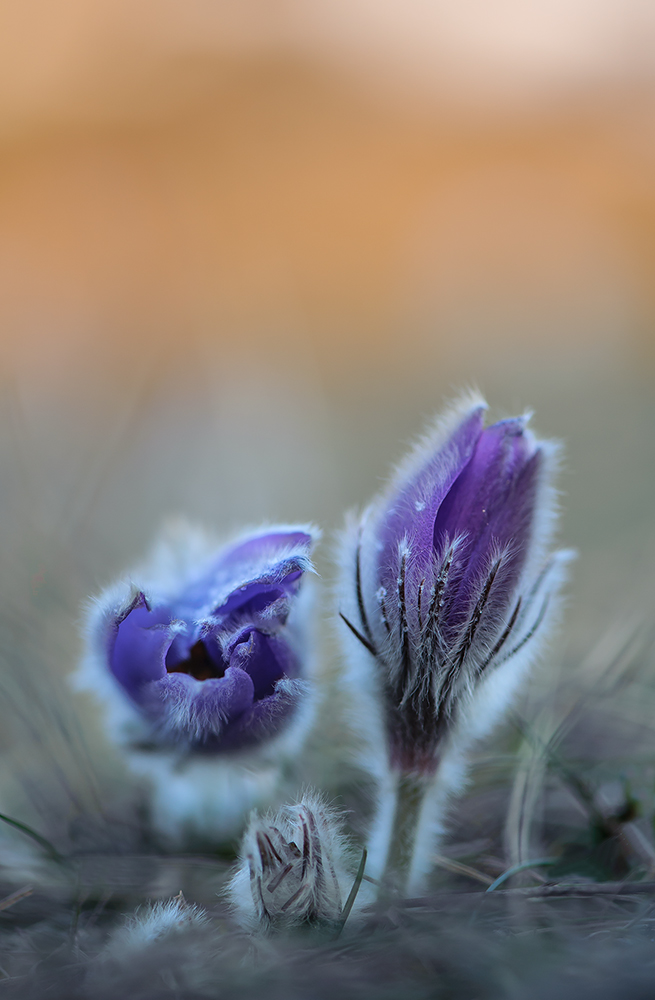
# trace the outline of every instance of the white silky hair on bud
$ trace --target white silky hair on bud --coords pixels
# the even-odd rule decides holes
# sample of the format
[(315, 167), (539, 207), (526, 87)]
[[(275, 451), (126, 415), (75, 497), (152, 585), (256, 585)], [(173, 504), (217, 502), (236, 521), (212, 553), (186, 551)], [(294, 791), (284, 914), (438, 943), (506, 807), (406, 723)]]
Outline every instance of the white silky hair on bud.
[[(227, 894), (237, 921), (246, 929), (253, 930), (298, 926), (304, 924), (337, 924), (355, 880), (356, 855), (344, 834), (342, 816), (315, 793), (307, 791), (298, 803), (262, 817), (254, 813), (242, 840), (239, 866), (228, 887)], [(366, 901), (366, 893), (359, 893), (355, 901), (355, 912), (359, 911)]]

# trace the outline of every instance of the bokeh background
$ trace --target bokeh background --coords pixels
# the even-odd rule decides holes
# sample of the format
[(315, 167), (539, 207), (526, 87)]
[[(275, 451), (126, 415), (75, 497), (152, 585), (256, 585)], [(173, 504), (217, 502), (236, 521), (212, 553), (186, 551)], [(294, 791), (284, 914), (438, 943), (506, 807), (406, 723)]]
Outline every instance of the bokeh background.
[[(86, 597), (143, 556), (163, 516), (183, 513), (223, 533), (260, 520), (316, 520), (330, 537), (348, 507), (365, 503), (425, 420), (462, 386), (478, 385), (498, 416), (533, 407), (539, 433), (565, 440), (562, 540), (581, 552), (569, 590), (566, 636), (572, 662), (611, 622), (652, 614), (655, 542), (655, 8), (646, 0), (380, 0), (24, 0), (0, 2), (0, 241), (2, 596), (10, 639), (2, 653), (14, 677), (24, 669), (66, 671), (78, 656), (80, 607)], [(329, 578), (328, 544), (319, 563)]]

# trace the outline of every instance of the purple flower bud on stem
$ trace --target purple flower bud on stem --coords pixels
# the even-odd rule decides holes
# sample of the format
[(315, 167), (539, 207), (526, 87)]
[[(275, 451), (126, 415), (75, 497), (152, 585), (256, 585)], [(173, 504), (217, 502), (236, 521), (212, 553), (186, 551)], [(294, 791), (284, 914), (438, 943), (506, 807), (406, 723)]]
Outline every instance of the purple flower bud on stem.
[(425, 874), (448, 794), (460, 785), (465, 774), (464, 755), (473, 739), (488, 732), (511, 698), (536, 653), (552, 615), (564, 565), (571, 553), (547, 554), (554, 518), (553, 474), (557, 447), (537, 440), (527, 428), (527, 417), (508, 419), (483, 428), (485, 402), (468, 397), (430, 431), (397, 472), (390, 485), (345, 535), (343, 547), (343, 591), (351, 596), (340, 612), (350, 638), (351, 680), (366, 698), (369, 746), (385, 744), (386, 768), (377, 771), (384, 791), (369, 854), (371, 875), (395, 871), (396, 882), (407, 878), (410, 891), (415, 891)]

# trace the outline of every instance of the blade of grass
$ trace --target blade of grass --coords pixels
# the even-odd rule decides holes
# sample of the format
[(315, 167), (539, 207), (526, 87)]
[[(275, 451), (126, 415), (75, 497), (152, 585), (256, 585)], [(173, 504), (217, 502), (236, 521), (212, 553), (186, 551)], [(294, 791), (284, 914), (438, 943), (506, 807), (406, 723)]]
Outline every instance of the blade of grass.
[(36, 842), (52, 860), (58, 863), (63, 863), (65, 859), (47, 839), (35, 831), (29, 826), (0, 812), (0, 821), (1, 821), (25, 834)]
[(364, 877), (364, 873), (367, 857), (367, 851), (364, 847), (358, 870), (351, 890), (342, 911), (340, 921), (334, 937), (335, 941), (340, 936), (346, 923), (354, 904)]
[(557, 859), (553, 858), (541, 858), (516, 864), (505, 871), (494, 881), (488, 887), (485, 892), (492, 892), (513, 875), (526, 870), (536, 867), (553, 865), (557, 863)]
[(436, 855), (432, 858), (436, 865), (455, 874), (463, 875), (479, 881), (488, 886), (492, 885), (493, 879), (485, 874), (465, 864), (444, 856)]
[(3, 911), (9, 908), (22, 899), (32, 894), (33, 890), (33, 886), (26, 886), (21, 889), (17, 890), (9, 895), (0, 900), (0, 911)]

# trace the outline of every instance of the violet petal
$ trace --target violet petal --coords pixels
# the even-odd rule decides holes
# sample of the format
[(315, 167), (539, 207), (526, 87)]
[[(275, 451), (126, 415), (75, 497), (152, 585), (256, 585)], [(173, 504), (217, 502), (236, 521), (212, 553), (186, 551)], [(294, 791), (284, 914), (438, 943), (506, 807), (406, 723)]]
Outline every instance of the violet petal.
[(449, 607), (446, 611), (452, 628), (457, 628), (457, 609), (465, 615), (490, 566), (493, 557), (501, 552), (507, 553), (502, 568), (494, 584), (496, 604), (501, 608), (508, 604), (525, 561), (532, 530), (541, 457), (532, 437), (525, 429), (525, 421), (519, 418), (499, 422), (484, 430), (477, 443), (473, 456), (451, 488), (440, 507), (434, 522), (433, 543), (437, 558), (442, 555), (446, 543), (458, 536), (465, 536), (454, 560), (448, 597)]
[(300, 685), (287, 684), (283, 682), (278, 684), (272, 695), (254, 703), (249, 709), (231, 723), (222, 735), (221, 748), (227, 750), (235, 750), (248, 745), (269, 739), (279, 731), (295, 710), (303, 697), (304, 692)]
[(263, 558), (275, 562), (279, 561), (292, 550), (298, 550), (308, 557), (312, 543), (312, 537), (304, 532), (296, 531), (287, 532), (270, 532), (249, 538), (245, 541), (239, 543), (222, 557), (224, 566), (230, 566), (255, 562), (260, 563)]
[(109, 664), (111, 672), (132, 698), (138, 700), (143, 686), (161, 677), (166, 673), (165, 658), (174, 636), (169, 627), (171, 620), (170, 610), (163, 607), (151, 610), (146, 604), (145, 595), (141, 593), (132, 609), (117, 624), (109, 652)]
[[(406, 536), (414, 550), (418, 553), (430, 551), (435, 516), (444, 498), (470, 459), (482, 430), (484, 407), (476, 405), (461, 421), (441, 448), (429, 453), (429, 457), (409, 481), (404, 482), (391, 498), (384, 516), (378, 525), (377, 534), (381, 546), (379, 564), (384, 577), (386, 567), (397, 562), (396, 550), (400, 541)], [(394, 581), (382, 579), (385, 585)]]
[(295, 665), (287, 644), (253, 629), (243, 636), (233, 647), (230, 657), (230, 665), (238, 667), (248, 673), (254, 683), (254, 699), (257, 701), (272, 695), (276, 682), (284, 676), (293, 676)]
[(254, 690), (253, 682), (246, 672), (235, 667), (231, 667), (226, 670), (224, 677), (198, 681), (186, 674), (180, 673), (168, 674), (151, 685), (151, 693), (163, 707), (166, 727), (174, 734), (188, 738), (197, 743), (204, 743), (222, 733), (232, 720), (240, 716), (252, 706)]
[(238, 592), (246, 588), (259, 586), (264, 590), (270, 586), (283, 586), (290, 594), (295, 594), (300, 576), (312, 567), (309, 557), (312, 539), (304, 532), (291, 531), (266, 533), (252, 537), (219, 554), (202, 574), (180, 594), (177, 604), (182, 618), (191, 619), (205, 613), (224, 613), (224, 605), (232, 598), (236, 598), (234, 606), (239, 606)]

